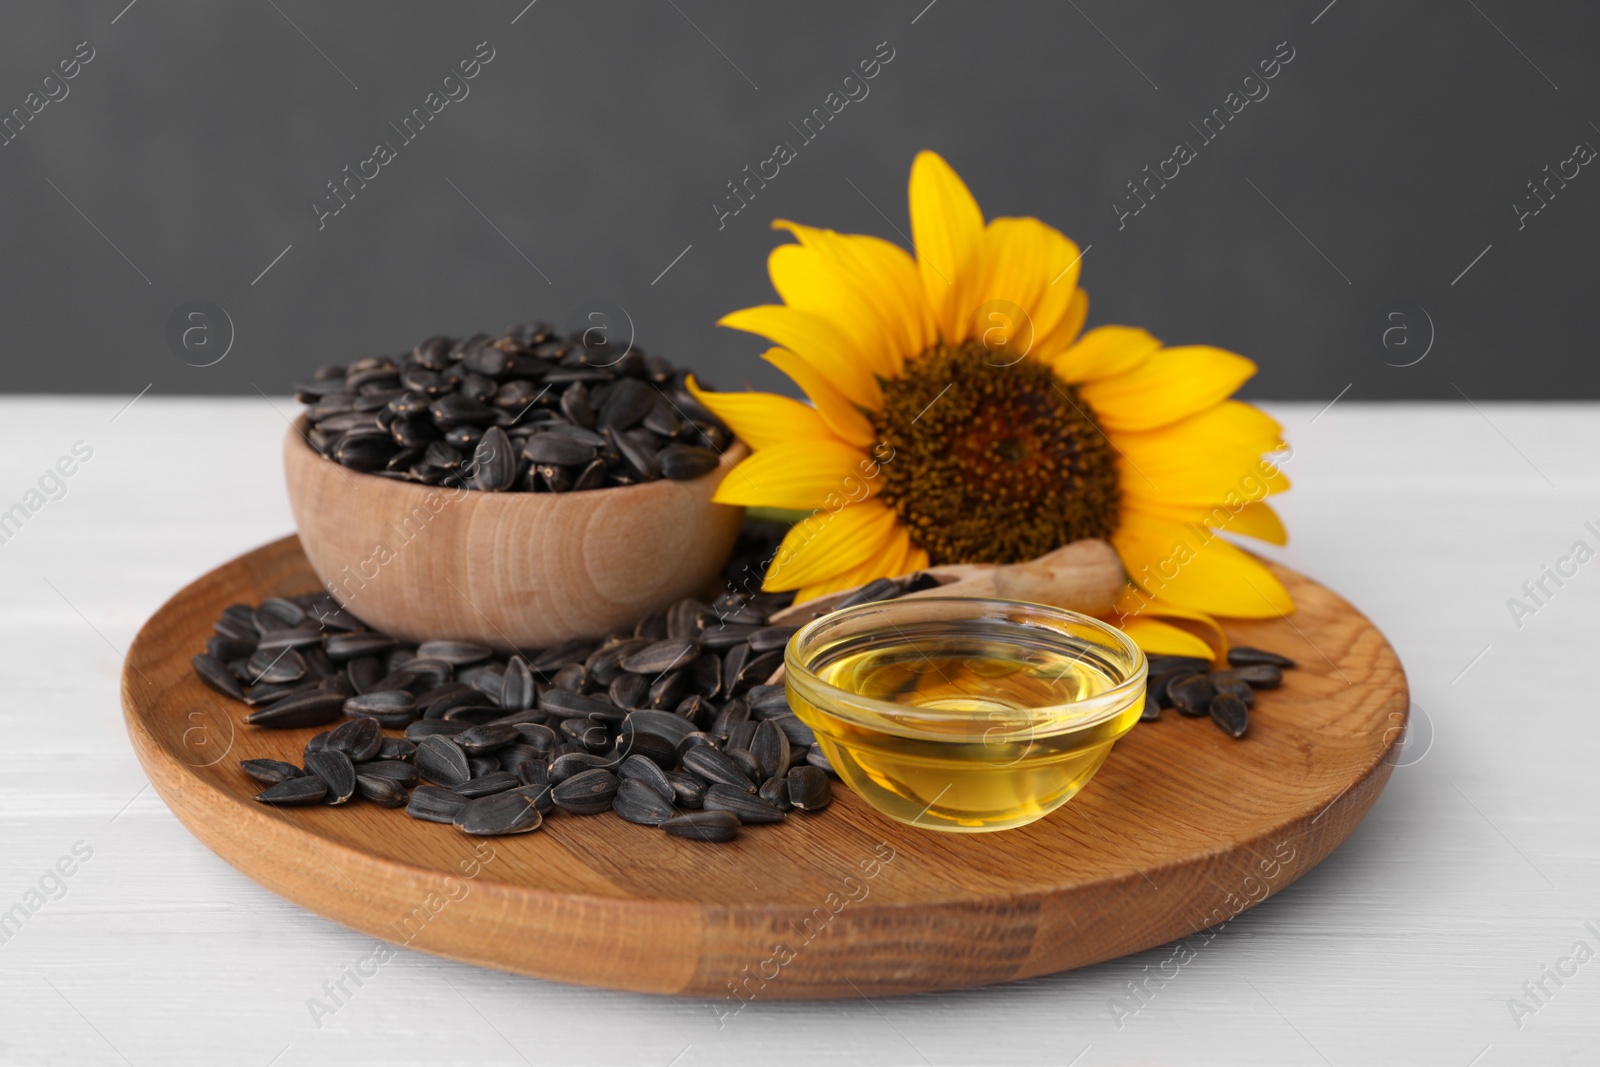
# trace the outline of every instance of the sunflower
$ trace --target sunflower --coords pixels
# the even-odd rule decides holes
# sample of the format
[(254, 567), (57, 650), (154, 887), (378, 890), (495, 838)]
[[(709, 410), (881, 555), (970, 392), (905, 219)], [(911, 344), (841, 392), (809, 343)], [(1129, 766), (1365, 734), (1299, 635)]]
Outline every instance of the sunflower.
[(1082, 333), (1089, 301), (1078, 283), (1082, 254), (1071, 240), (1036, 218), (984, 218), (966, 185), (941, 157), (925, 150), (914, 160), (908, 189), (915, 258), (887, 240), (775, 221), (798, 241), (775, 248), (769, 259), (770, 278), (783, 303), (733, 311), (718, 324), (761, 335), (776, 345), (763, 356), (797, 383), (811, 403), (771, 394), (693, 391), (753, 449), (716, 492), (721, 503), (811, 512), (791, 529), (766, 572), (765, 589), (797, 591), (798, 600), (941, 563), (1020, 562), (1082, 537), (1104, 538), (1116, 548), (1130, 581), (1112, 616), (1148, 652), (1212, 655), (1225, 647), (1213, 616), (1273, 617), (1293, 610), (1287, 591), (1261, 563), (1216, 534), (1219, 529), (1283, 545), (1285, 529), (1264, 499), (1288, 483), (1265, 457), (1283, 446), (1279, 424), (1257, 409), (1229, 398), (1256, 370), (1252, 361), (1209, 346), (1166, 347), (1142, 328), (1105, 325)]

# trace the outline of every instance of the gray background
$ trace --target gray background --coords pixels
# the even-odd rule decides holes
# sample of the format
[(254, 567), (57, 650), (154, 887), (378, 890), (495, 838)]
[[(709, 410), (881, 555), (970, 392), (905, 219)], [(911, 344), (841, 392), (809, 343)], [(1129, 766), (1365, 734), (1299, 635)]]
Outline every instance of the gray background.
[[(1037, 214), (1082, 244), (1092, 323), (1136, 322), (1171, 343), (1213, 342), (1253, 357), (1262, 368), (1249, 393), (1271, 398), (1571, 398), (1600, 396), (1592, 242), (1600, 207), (1600, 177), (1585, 170), (1520, 231), (1512, 203), (1582, 140), (1600, 146), (1593, 51), (1600, 9), (1491, 0), (1175, 3), (742, 3), (683, 0), (313, 4), (303, 0), (192, 1), (7, 4), (0, 12), (0, 112), (9, 112), (85, 39), (96, 56), (0, 155), (0, 299), (6, 391), (278, 394), (318, 364), (402, 350), (433, 332), (467, 333), (537, 316), (563, 323), (597, 300), (626, 311), (640, 345), (698, 368), (722, 387), (782, 384), (756, 356), (763, 342), (712, 325), (723, 312), (772, 299), (764, 268), (773, 216), (904, 240), (906, 173), (918, 148), (940, 150), (969, 182), (987, 214)], [(354, 166), (482, 40), (496, 53), (470, 88), (320, 231), (311, 204), (346, 164)], [(746, 164), (755, 166), (883, 40), (895, 58), (749, 206), (720, 229), (712, 205)], [(226, 358), (210, 367), (186, 366), (168, 340), (168, 316), (194, 298), (224, 307), (235, 334)], [(1192, 128), (1285, 40), (1296, 57), (1214, 142), (1202, 147)], [(1184, 138), (1200, 156), (1120, 230), (1111, 205)]]

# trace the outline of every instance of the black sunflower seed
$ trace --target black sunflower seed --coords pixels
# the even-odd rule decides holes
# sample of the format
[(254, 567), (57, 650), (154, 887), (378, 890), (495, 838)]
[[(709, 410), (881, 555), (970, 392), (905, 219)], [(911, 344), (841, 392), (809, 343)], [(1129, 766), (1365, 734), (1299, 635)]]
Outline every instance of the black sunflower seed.
[(356, 775), (356, 791), (364, 799), (388, 808), (398, 808), (406, 806), (408, 799), (408, 792), (404, 784), (393, 778), (363, 774)]
[(533, 749), (541, 758), (548, 759), (560, 742), (556, 732), (549, 727), (539, 723), (517, 723), (516, 727), (520, 738), (520, 743)]
[(496, 770), (472, 779), (456, 787), (454, 791), (463, 796), (474, 798), (486, 797), (520, 787), (524, 784), (515, 773), (503, 770)]
[(325, 652), (334, 663), (348, 662), (361, 657), (382, 655), (396, 647), (395, 640), (385, 635), (366, 631), (333, 634), (326, 639)]
[(649, 644), (631, 653), (621, 660), (621, 666), (626, 672), (649, 675), (659, 675), (675, 669), (689, 666), (699, 651), (699, 642), (691, 638), (669, 638)]
[(837, 773), (820, 744), (812, 746), (806, 755), (806, 764), (817, 768), (832, 776), (837, 777)]
[(1276, 667), (1282, 670), (1294, 669), (1297, 665), (1294, 660), (1280, 654), (1248, 646), (1235, 646), (1228, 651), (1227, 660), (1230, 666), (1239, 667), (1254, 665), (1267, 665)]
[(758, 797), (781, 811), (787, 811), (791, 809), (792, 805), (789, 792), (789, 784), (787, 778), (773, 777), (762, 783), (758, 790)]
[(671, 800), (645, 781), (637, 778), (624, 778), (619, 781), (612, 803), (613, 810), (624, 820), (638, 824), (656, 826), (673, 817), (676, 812)]
[(1193, 717), (1203, 716), (1207, 714), (1210, 700), (1216, 693), (1215, 686), (1210, 677), (1204, 674), (1194, 674), (1170, 681), (1167, 687), (1167, 693), (1173, 704), (1182, 714)]
[(822, 768), (808, 764), (803, 764), (790, 769), (787, 775), (789, 798), (794, 808), (806, 812), (820, 811), (832, 801), (832, 788), (828, 775)]
[(303, 776), (305, 773), (301, 768), (289, 763), (272, 759), (248, 759), (240, 762), (241, 769), (251, 778), (266, 785), (274, 785), (289, 779)]
[(357, 775), (374, 776), (390, 778), (408, 786), (417, 783), (419, 773), (413, 764), (399, 760), (385, 760), (381, 759), (362, 763), (356, 766)]
[(492, 650), (484, 646), (475, 643), (452, 640), (434, 640), (421, 643), (417, 650), (418, 657), (426, 659), (437, 659), (453, 666), (462, 666), (475, 663), (488, 658), (492, 655)]
[(378, 758), (382, 760), (392, 760), (409, 761), (415, 758), (415, 746), (411, 741), (401, 738), (385, 737), (380, 747)]
[(559, 784), (571, 778), (590, 770), (599, 769), (610, 770), (618, 765), (618, 761), (608, 757), (586, 751), (573, 751), (558, 755), (549, 763), (548, 778), (554, 784)]
[(715, 469), (720, 461), (718, 453), (710, 449), (692, 445), (672, 444), (661, 450), (656, 456), (661, 473), (667, 478), (675, 480), (691, 480), (702, 476)]
[(1234, 695), (1244, 702), (1247, 707), (1253, 706), (1255, 699), (1255, 691), (1247, 682), (1235, 677), (1219, 677), (1223, 672), (1217, 672), (1209, 675), (1218, 693), (1228, 693)]
[(229, 670), (223, 660), (212, 654), (202, 654), (192, 657), (191, 661), (195, 671), (202, 681), (216, 691), (237, 700), (244, 700), (244, 691), (239, 682)]
[(1148, 672), (1150, 676), (1177, 670), (1181, 670), (1183, 675), (1207, 672), (1211, 667), (1211, 661), (1203, 658), (1171, 655), (1155, 655), (1148, 658)]
[(749, 635), (748, 642), (753, 652), (760, 653), (783, 649), (799, 627), (786, 625), (764, 627)]
[(759, 769), (760, 776), (757, 780), (763, 781), (785, 773), (790, 763), (790, 739), (774, 720), (767, 720), (760, 723), (751, 742), (749, 751)]
[(651, 681), (646, 675), (625, 673), (615, 679), (608, 688), (608, 695), (612, 703), (625, 710), (636, 710), (645, 706), (651, 686)]
[(739, 833), (740, 821), (737, 815), (730, 811), (710, 810), (689, 812), (667, 820), (661, 824), (661, 828), (671, 835), (684, 839), (703, 842), (725, 842), (733, 840)]
[(286, 649), (295, 649), (323, 644), (321, 629), (311, 626), (300, 626), (269, 631), (261, 635), (257, 647), (257, 651), (266, 651), (275, 654)]
[(247, 669), (252, 683), (282, 684), (299, 680), (305, 676), (307, 668), (303, 657), (293, 648), (259, 649), (248, 658)]
[(509, 661), (502, 677), (500, 700), (501, 707), (508, 711), (518, 711), (530, 709), (535, 706), (538, 696), (532, 673), (528, 663), (521, 655), (513, 655)]
[(256, 795), (254, 799), (263, 803), (280, 806), (303, 806), (321, 803), (328, 794), (327, 784), (317, 775), (304, 775), (299, 777), (290, 778), (271, 786)]
[(1140, 718), (1140, 722), (1151, 722), (1158, 721), (1161, 717), (1161, 705), (1148, 693), (1142, 708)]
[(336, 805), (346, 803), (354, 794), (356, 786), (356, 773), (352, 762), (344, 752), (331, 749), (326, 749), (309, 755), (306, 759), (306, 769), (324, 782), (327, 787), (327, 803)]
[(415, 762), (419, 773), (429, 781), (452, 788), (461, 785), (473, 777), (466, 753), (450, 739), (442, 736), (428, 736), (418, 741)]
[(1209, 714), (1217, 726), (1232, 737), (1239, 738), (1245, 734), (1249, 725), (1249, 711), (1243, 700), (1231, 693), (1217, 693), (1209, 703)]
[(1275, 689), (1282, 685), (1283, 677), (1282, 668), (1269, 664), (1253, 664), (1214, 673), (1218, 676), (1242, 680), (1257, 689)]
[(619, 778), (609, 770), (597, 768), (582, 772), (551, 787), (554, 805), (572, 814), (585, 815), (598, 814), (610, 808), (619, 786)]
[(473, 727), (456, 737), (454, 742), (469, 755), (484, 755), (498, 750), (519, 741), (522, 735), (516, 726), (504, 724), (486, 724)]
[(621, 710), (608, 701), (592, 696), (586, 696), (559, 689), (551, 689), (540, 695), (538, 709), (545, 714), (568, 718), (594, 716), (598, 719), (620, 718)]
[(333, 721), (340, 716), (345, 698), (341, 694), (325, 692), (314, 688), (309, 691), (288, 696), (248, 714), (243, 720), (246, 724), (275, 729), (292, 729), (322, 725)]
[(724, 785), (754, 794), (756, 786), (744, 771), (724, 754), (709, 746), (697, 746), (685, 751), (682, 762), (683, 769), (711, 782)]
[(809, 746), (815, 744), (816, 738), (812, 729), (792, 714), (776, 715), (766, 721), (776, 724), (793, 745), (802, 746)]
[(707, 783), (692, 775), (686, 773), (666, 772), (673, 791), (675, 803), (682, 808), (697, 809), (702, 807), (707, 787)]
[(342, 752), (355, 764), (375, 759), (383, 742), (383, 735), (378, 723), (370, 718), (356, 718), (348, 721), (333, 730), (328, 738), (327, 747), (331, 750)]
[(731, 811), (743, 824), (761, 824), (779, 822), (785, 820), (785, 813), (754, 794), (754, 786), (749, 793), (737, 787), (714, 782), (708, 787), (704, 802), (705, 810)]
[(654, 762), (641, 756), (629, 756), (618, 765), (616, 772), (621, 780), (636, 779), (642, 781), (664, 797), (671, 797), (674, 791), (667, 772)]
[(531, 798), (515, 790), (469, 801), (456, 815), (453, 823), (465, 833), (478, 836), (496, 836), (525, 833), (538, 829), (542, 823), (542, 814)]
[(442, 720), (424, 720), (414, 722), (405, 728), (405, 739), (415, 744), (428, 737), (435, 736), (453, 737), (459, 735), (471, 727), (467, 724)]
[(518, 472), (518, 460), (509, 437), (497, 426), (487, 430), (476, 446), (472, 462), (472, 474), (468, 481), (471, 488), (483, 491), (497, 492), (510, 490), (514, 487)]
[(412, 790), (406, 810), (408, 815), (421, 820), (448, 824), (453, 823), (457, 815), (470, 801), (448, 789), (427, 785), (420, 785)]

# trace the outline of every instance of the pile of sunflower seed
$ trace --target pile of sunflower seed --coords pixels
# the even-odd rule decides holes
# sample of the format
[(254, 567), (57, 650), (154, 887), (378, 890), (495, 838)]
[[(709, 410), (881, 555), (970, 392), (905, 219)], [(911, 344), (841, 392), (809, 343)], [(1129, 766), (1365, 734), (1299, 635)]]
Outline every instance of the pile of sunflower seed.
[(1193, 717), (1209, 716), (1218, 727), (1235, 739), (1242, 738), (1249, 729), (1250, 713), (1257, 689), (1277, 689), (1282, 683), (1284, 670), (1295, 669), (1296, 662), (1280, 654), (1248, 646), (1235, 646), (1227, 653), (1228, 669), (1210, 671), (1211, 661), (1197, 657), (1150, 655), (1146, 701), (1141, 721), (1158, 721), (1163, 708), (1174, 707), (1183, 715)]
[[(242, 760), (243, 771), (266, 787), (255, 799), (273, 805), (341, 804), (359, 798), (475, 834), (494, 835), (534, 831), (553, 809), (582, 816), (606, 812), (695, 841), (729, 841), (743, 824), (783, 822), (788, 811), (817, 812), (832, 800), (831, 770), (811, 731), (790, 712), (782, 686), (765, 685), (795, 628), (767, 622), (789, 597), (728, 593), (709, 604), (689, 598), (644, 619), (631, 631), (596, 641), (573, 641), (534, 655), (500, 659), (487, 647), (459, 641), (427, 641), (414, 646), (364, 627), (326, 594), (270, 599), (257, 606), (228, 606), (193, 667), (207, 686), (252, 706), (244, 722), (267, 729), (326, 729), (308, 738), (301, 766), (271, 759)], [(925, 582), (880, 580), (841, 606), (902, 595)]]
[(691, 480), (712, 471), (732, 439), (729, 429), (687, 391), (685, 373), (663, 358), (634, 348), (618, 349), (590, 332), (563, 339), (546, 323), (517, 325), (496, 338), (484, 333), (465, 338), (432, 337), (399, 358), (375, 357), (319, 368), (311, 381), (295, 384), (296, 399), (309, 406), (307, 440), (315, 451), (352, 469), (401, 480), (490, 491), (566, 492), (668, 479)]

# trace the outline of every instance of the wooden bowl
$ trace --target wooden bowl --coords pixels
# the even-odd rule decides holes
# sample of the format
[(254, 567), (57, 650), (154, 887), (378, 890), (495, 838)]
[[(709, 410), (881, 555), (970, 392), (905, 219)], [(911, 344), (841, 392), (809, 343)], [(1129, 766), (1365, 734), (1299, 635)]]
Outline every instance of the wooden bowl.
[(660, 480), (640, 485), (555, 494), (516, 492), (495, 493), (421, 485), (352, 471), (314, 452), (305, 441), (303, 419), (285, 437), (284, 456), (289, 498), (303, 549), (324, 587), (370, 626), (410, 641), (441, 638), (477, 641), (506, 651), (543, 649), (573, 638), (602, 636), (686, 596), (704, 594), (725, 565), (742, 521), (743, 509), (710, 502), (719, 481), (749, 452), (741, 442), (729, 447), (717, 469), (693, 481)]

